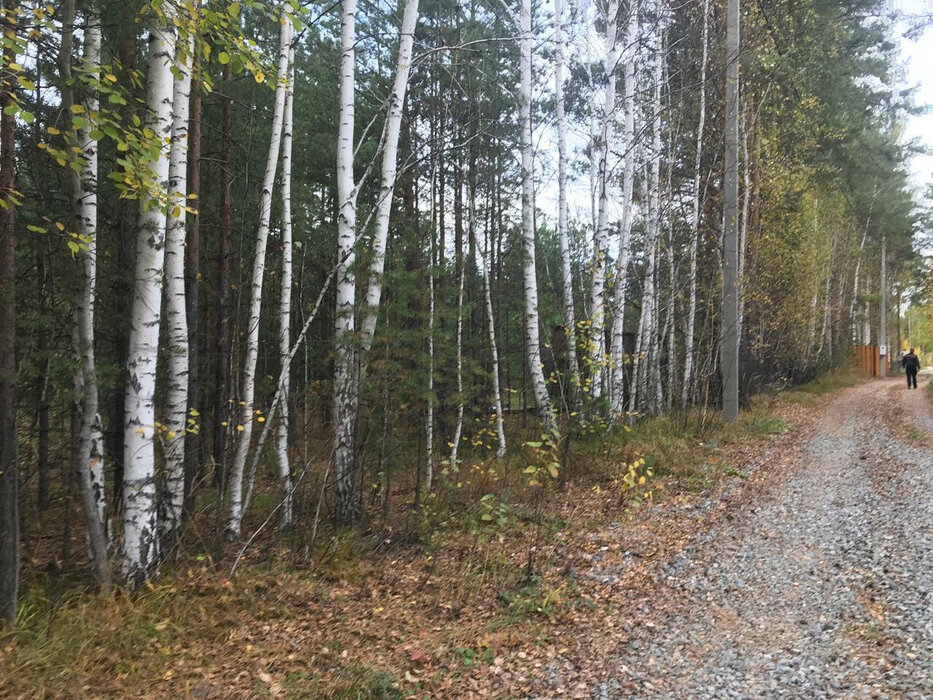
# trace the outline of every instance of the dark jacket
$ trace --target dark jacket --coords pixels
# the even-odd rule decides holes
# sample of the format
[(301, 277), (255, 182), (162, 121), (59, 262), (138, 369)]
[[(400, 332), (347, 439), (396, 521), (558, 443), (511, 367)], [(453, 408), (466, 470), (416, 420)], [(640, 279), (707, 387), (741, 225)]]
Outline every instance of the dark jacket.
[(915, 372), (919, 370), (920, 366), (920, 361), (918, 356), (913, 353), (906, 353), (902, 359), (902, 364), (905, 369), (910, 372), (911, 371)]

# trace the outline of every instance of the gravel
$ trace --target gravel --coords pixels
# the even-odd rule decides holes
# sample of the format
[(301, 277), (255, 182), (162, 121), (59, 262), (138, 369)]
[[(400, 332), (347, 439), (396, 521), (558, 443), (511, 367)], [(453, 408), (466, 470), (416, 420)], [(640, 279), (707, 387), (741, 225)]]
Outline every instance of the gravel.
[(892, 402), (919, 431), (933, 431), (925, 389), (908, 392), (892, 380), (872, 382), (840, 393), (784, 467), (766, 475), (769, 488), (734, 507), (737, 511), (663, 568), (652, 603), (651, 624), (633, 624), (630, 642), (621, 648), (613, 674), (591, 695), (595, 698), (657, 697), (662, 698), (933, 698), (933, 449), (892, 435), (883, 419)]

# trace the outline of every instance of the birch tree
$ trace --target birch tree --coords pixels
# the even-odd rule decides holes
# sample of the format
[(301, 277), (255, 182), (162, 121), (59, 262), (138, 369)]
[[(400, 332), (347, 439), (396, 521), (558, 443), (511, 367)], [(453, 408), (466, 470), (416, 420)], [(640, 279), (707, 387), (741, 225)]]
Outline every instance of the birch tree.
[(652, 123), (648, 184), (648, 204), (647, 235), (645, 245), (646, 260), (639, 334), (639, 348), (637, 354), (638, 393), (642, 398), (642, 405), (648, 413), (655, 413), (660, 409), (662, 402), (660, 379), (659, 357), (657, 265), (659, 236), (661, 225), (660, 196), (660, 164), (662, 144), (661, 135), (661, 85), (663, 69), (663, 43), (658, 35), (661, 30), (658, 26), (653, 43), (653, 93), (651, 109)]
[[(491, 371), (496, 429), (498, 443), (496, 457), (501, 458), (506, 454), (506, 439), (504, 427), (503, 408), (499, 376), (500, 372), (499, 353), (497, 343), (494, 312), (492, 297), (490, 273), (487, 261), (489, 257), (488, 251), (490, 244), (488, 234), (482, 248), (476, 240), (476, 228), (475, 224), (469, 229), (474, 241), (474, 246), (480, 254), (480, 265), (484, 289), (484, 298), (487, 321), (487, 330), (492, 364)], [(471, 193), (469, 201), (471, 208), (475, 193)], [(575, 350), (571, 348), (571, 354), (575, 355)], [(570, 331), (572, 339), (574, 333)]]
[[(555, 125), (557, 133), (558, 159), (558, 235), (562, 267), (562, 310), (568, 350), (567, 357), (569, 392), (574, 403), (580, 387), (579, 366), (577, 356), (577, 341), (568, 227), (567, 174), (567, 130), (564, 103), (564, 54), (566, 42), (564, 31), (564, 0), (554, 0), (555, 44)], [(497, 353), (494, 341), (494, 327), (491, 311), (491, 302), (487, 301), (490, 323), (490, 330), (493, 353)], [(484, 282), (488, 300), (489, 294), (488, 273)], [(496, 375), (496, 395), (501, 404), (498, 389), (498, 376)], [(498, 373), (498, 362), (496, 357), (494, 372)], [(504, 448), (504, 434), (499, 443)]]
[(521, 152), (522, 208), (522, 235), (524, 255), (523, 273), (524, 289), (524, 320), (527, 363), (538, 413), (545, 432), (551, 433), (556, 427), (555, 417), (549, 397), (542, 366), (539, 336), (538, 296), (535, 251), (533, 159), (532, 122), (531, 104), (532, 98), (532, 19), (531, 0), (521, 0), (519, 19), (520, 81), (520, 116), (522, 132)]
[(355, 443), (354, 438), (358, 397), (357, 350), (354, 345), (356, 289), (355, 264), (357, 201), (358, 191), (353, 172), (354, 148), (356, 36), (355, 28), (357, 5), (356, 0), (343, 0), (341, 4), (341, 47), (339, 71), (339, 108), (337, 146), (337, 240), (339, 261), (336, 284), (334, 414), (335, 438), (333, 457), (335, 480), (335, 519), (337, 523), (349, 523), (357, 518), (355, 498)]
[(345, 261), (338, 272), (335, 335), (336, 355), (334, 397), (335, 441), (334, 455), (336, 504), (335, 518), (338, 523), (347, 523), (357, 518), (358, 510), (355, 500), (355, 477), (356, 455), (355, 435), (362, 372), (374, 335), (382, 293), (382, 281), (393, 197), (397, 176), (397, 154), (405, 97), (409, 81), (414, 33), (418, 18), (418, 0), (407, 0), (403, 14), (396, 71), (388, 106), (382, 142), (381, 180), (376, 213), (376, 230), (373, 241), (373, 255), (367, 281), (366, 305), (361, 325), (361, 348), (354, 347), (351, 338), (356, 326), (355, 313), (355, 279), (353, 250), (357, 239), (357, 200), (359, 188), (353, 173), (355, 145), (354, 125), (355, 105), (355, 24), (357, 7), (355, 0), (345, 0), (342, 5), (339, 116), (337, 153), (338, 227), (338, 253)]
[(194, 40), (190, 23), (183, 31), (182, 39), (178, 43), (174, 74), (174, 88), (169, 166), (165, 252), (165, 307), (168, 342), (168, 362), (166, 404), (164, 419), (165, 433), (163, 438), (165, 467), (163, 503), (164, 521), (159, 524), (163, 540), (171, 540), (180, 528), (185, 495), (184, 463), (186, 422), (188, 415), (188, 347), (189, 342), (185, 288), (185, 255), (187, 195), (187, 164), (191, 70)]
[[(80, 252), (82, 271), (81, 286), (75, 302), (75, 334), (78, 362), (75, 373), (76, 396), (79, 416), (79, 428), (77, 452), (77, 470), (92, 570), (99, 587), (109, 589), (111, 577), (109, 564), (104, 473), (104, 437), (99, 408), (94, 326), (97, 280), (97, 185), (98, 165), (97, 142), (91, 138), (92, 123), (89, 119), (77, 132), (77, 146), (81, 151), (83, 162), (80, 174), (69, 168), (77, 232), (87, 247)], [(101, 48), (100, 18), (93, 4), (88, 7), (85, 17), (82, 69), (85, 75), (91, 76), (100, 72)], [(92, 115), (99, 111), (99, 100), (94, 91), (89, 91), (83, 103), (85, 113)], [(67, 71), (63, 77), (70, 78), (71, 41), (63, 30), (63, 65), (67, 61)], [(70, 101), (70, 95), (63, 94), (63, 102)]]
[(690, 266), (689, 279), (689, 295), (685, 341), (685, 361), (681, 400), (684, 406), (688, 405), (692, 394), (694, 363), (695, 329), (697, 306), (698, 251), (701, 209), (701, 171), (706, 112), (706, 75), (708, 56), (709, 0), (702, 0), (702, 53), (700, 67), (699, 102), (699, 114), (696, 141), (696, 152), (693, 173), (693, 183), (691, 220), (691, 233), (689, 253)]
[(624, 394), (626, 362), (624, 344), (624, 332), (628, 266), (630, 251), (630, 239), (633, 217), (633, 192), (636, 151), (635, 144), (635, 120), (636, 64), (639, 30), (638, 3), (633, 0), (630, 4), (626, 36), (626, 55), (624, 86), (624, 139), (625, 149), (622, 192), (622, 211), (615, 274), (616, 280), (613, 299), (613, 322), (611, 335), (610, 364), (611, 379), (610, 405), (612, 417), (617, 420), (624, 414)]
[(269, 147), (260, 195), (260, 209), (250, 287), (250, 300), (240, 398), (240, 413), (237, 430), (239, 434), (228, 482), (228, 518), (226, 532), (228, 539), (234, 540), (239, 537), (243, 513), (243, 474), (250, 447), (254, 421), (255, 376), (259, 347), (259, 330), (262, 302), (262, 289), (266, 263), (266, 253), (270, 223), (273, 191), (282, 137), (286, 90), (289, 72), (289, 54), (293, 31), (293, 26), (289, 13), (283, 8), (279, 19), (280, 25), (277, 68), (272, 127)]
[[(156, 506), (155, 461), (156, 430), (154, 405), (160, 322), (166, 222), (164, 206), (153, 193), (144, 190), (140, 198), (134, 287), (130, 326), (124, 432), (123, 533), (121, 552), (122, 575), (132, 587), (138, 585), (149, 577), (159, 559)], [(159, 140), (150, 168), (154, 188), (163, 190), (167, 187), (169, 174), (168, 144), (172, 135), (173, 83), (172, 69), (175, 59), (174, 6), (164, 4), (151, 21), (149, 33), (146, 124)]]
[(398, 59), (392, 91), (389, 97), (385, 128), (382, 160), (380, 189), (376, 217), (376, 230), (373, 241), (364, 319), (362, 325), (362, 345), (364, 356), (369, 350), (373, 340), (382, 293), (386, 249), (394, 191), (397, 177), (398, 146), (405, 99), (411, 69), (414, 34), (418, 18), (419, 0), (406, 0), (400, 34)]
[(294, 91), (294, 45), (289, 44), (289, 64), (283, 120), (282, 151), (282, 174), (281, 183), (283, 208), (282, 217), (282, 266), (280, 282), (279, 345), (281, 371), (280, 392), (282, 397), (278, 403), (279, 418), (276, 427), (276, 457), (283, 496), (281, 526), (284, 530), (290, 528), (292, 523), (293, 501), (291, 471), (288, 452), (289, 418), (291, 379), (291, 305), (292, 285), (293, 229), (291, 203)]
[(619, 60), (618, 35), (619, 0), (609, 0), (605, 16), (607, 53), (603, 65), (606, 84), (600, 120), (598, 168), (596, 185), (597, 189), (598, 211), (594, 240), (591, 286), (590, 350), (588, 360), (590, 376), (589, 390), (592, 398), (599, 398), (602, 394), (605, 363), (605, 315), (606, 257), (608, 253), (609, 199), (609, 162), (610, 144), (613, 140), (616, 103), (616, 71)]

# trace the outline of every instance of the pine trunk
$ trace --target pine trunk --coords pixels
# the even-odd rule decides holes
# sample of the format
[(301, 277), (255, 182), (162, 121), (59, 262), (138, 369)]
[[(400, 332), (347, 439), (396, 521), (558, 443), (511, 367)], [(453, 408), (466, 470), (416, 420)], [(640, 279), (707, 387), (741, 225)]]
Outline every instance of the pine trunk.
[[(0, 619), (11, 623), (16, 620), (18, 607), (19, 559), (19, 510), (15, 407), (16, 366), (15, 359), (15, 280), (14, 251), (15, 247), (14, 210), (11, 200), (15, 183), (15, 117), (5, 110), (15, 102), (11, 91), (14, 78), (7, 72), (4, 83), (6, 87), (0, 93), (0, 196), (5, 204), (0, 210)], [(13, 50), (17, 32), (13, 21), (17, 7), (15, 0), (5, 0), (2, 27), (5, 40), (3, 63), (6, 67), (15, 60)]]

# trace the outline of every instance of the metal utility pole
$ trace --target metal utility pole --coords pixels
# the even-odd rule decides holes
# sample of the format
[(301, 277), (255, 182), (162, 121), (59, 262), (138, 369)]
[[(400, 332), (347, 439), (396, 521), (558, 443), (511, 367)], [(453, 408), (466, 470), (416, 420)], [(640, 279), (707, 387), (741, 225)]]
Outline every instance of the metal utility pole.
[(881, 301), (880, 318), (881, 316), (880, 341), (882, 351), (880, 373), (881, 371), (881, 377), (885, 377), (887, 372), (888, 353), (887, 342), (887, 298), (886, 275), (886, 236), (882, 240), (881, 263)]
[(722, 405), (724, 417), (730, 421), (737, 420), (739, 412), (739, 358), (738, 237), (738, 155), (739, 57), (740, 35), (739, 0), (728, 0), (726, 15), (726, 80), (725, 99), (726, 105), (725, 130), (724, 227), (723, 293), (722, 323), (720, 352), (723, 381)]

